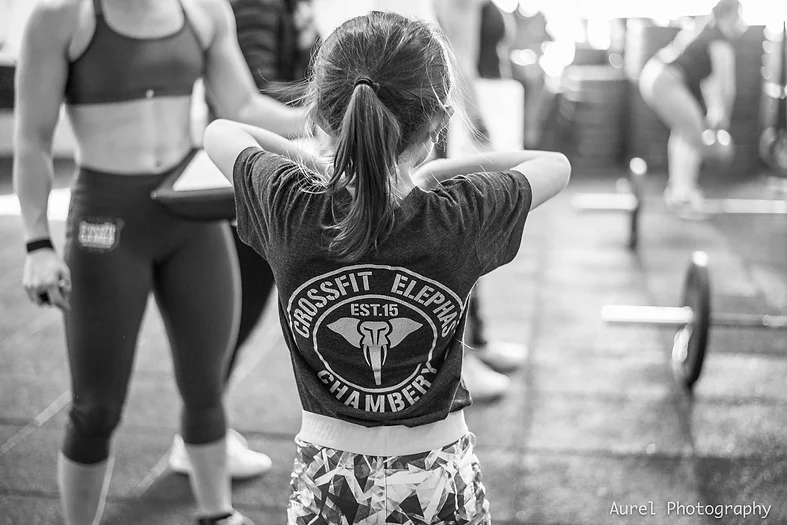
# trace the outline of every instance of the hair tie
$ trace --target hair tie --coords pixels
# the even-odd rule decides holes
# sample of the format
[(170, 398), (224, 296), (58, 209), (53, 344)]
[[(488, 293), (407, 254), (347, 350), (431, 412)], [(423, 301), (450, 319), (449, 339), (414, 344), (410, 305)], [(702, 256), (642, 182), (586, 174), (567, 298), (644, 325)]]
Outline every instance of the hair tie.
[(362, 84), (366, 85), (372, 88), (376, 94), (379, 90), (380, 86), (379, 83), (375, 82), (370, 78), (365, 76), (361, 76), (357, 78), (354, 84), (354, 88)]

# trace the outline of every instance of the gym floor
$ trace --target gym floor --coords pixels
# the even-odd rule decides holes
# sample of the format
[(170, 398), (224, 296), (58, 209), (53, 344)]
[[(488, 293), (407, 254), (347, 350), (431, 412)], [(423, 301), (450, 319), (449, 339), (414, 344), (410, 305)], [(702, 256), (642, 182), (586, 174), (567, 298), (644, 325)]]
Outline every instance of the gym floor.
[[(719, 329), (712, 332), (705, 369), (692, 397), (681, 390), (672, 375), (669, 360), (672, 329), (604, 326), (599, 316), (606, 303), (676, 305), (680, 299), (683, 276), (691, 251), (701, 249), (709, 253), (715, 311), (780, 314), (787, 312), (787, 216), (726, 216), (703, 222), (683, 222), (667, 213), (659, 199), (665, 178), (663, 173), (652, 173), (647, 190), (653, 201), (642, 217), (640, 249), (635, 254), (626, 248), (627, 220), (621, 213), (579, 213), (571, 208), (572, 193), (611, 191), (623, 168), (589, 174), (576, 165), (569, 190), (530, 216), (517, 260), (482, 279), (480, 289), (491, 336), (530, 345), (529, 363), (512, 377), (512, 389), (497, 403), (472, 406), (469, 413), (495, 523), (552, 525), (647, 524), (787, 524), (787, 332)], [(67, 414), (69, 380), (59, 313), (31, 306), (21, 289), (22, 241), (18, 215), (0, 215), (0, 524), (59, 524), (55, 470), (56, 456)], [(117, 458), (103, 525), (192, 524), (193, 501), (186, 479), (167, 471), (167, 452), (178, 423), (179, 404), (161, 321), (151, 301), (140, 342), (128, 406), (114, 445)], [(234, 484), (235, 505), (259, 524), (283, 523), (300, 410), (288, 357), (273, 308), (247, 348), (233, 382), (229, 399), (232, 426), (274, 459), (274, 469), (263, 478)], [(764, 178), (757, 174), (714, 180), (707, 173), (703, 180), (712, 196), (777, 197), (766, 192)], [(10, 162), (0, 161), (0, 193), (10, 194)], [(67, 186), (71, 167), (59, 165), (58, 186)], [(54, 223), (55, 237), (62, 242), (63, 223)], [(706, 515), (721, 510), (721, 519)]]

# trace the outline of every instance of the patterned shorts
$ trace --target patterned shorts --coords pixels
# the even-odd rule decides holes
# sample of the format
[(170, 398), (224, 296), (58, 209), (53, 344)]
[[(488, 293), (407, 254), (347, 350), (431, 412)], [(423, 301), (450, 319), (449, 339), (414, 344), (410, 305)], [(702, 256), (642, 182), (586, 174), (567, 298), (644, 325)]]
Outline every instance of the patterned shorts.
[(478, 460), (473, 451), (475, 435), (468, 433), (458, 441), (437, 450), (406, 456), (371, 456), (341, 451), (308, 443), (296, 438), (296, 457), (290, 484), (292, 489), (287, 512), (289, 525), (339, 525), (406, 524), (421, 525), (432, 524), (491, 525), (491, 518)]

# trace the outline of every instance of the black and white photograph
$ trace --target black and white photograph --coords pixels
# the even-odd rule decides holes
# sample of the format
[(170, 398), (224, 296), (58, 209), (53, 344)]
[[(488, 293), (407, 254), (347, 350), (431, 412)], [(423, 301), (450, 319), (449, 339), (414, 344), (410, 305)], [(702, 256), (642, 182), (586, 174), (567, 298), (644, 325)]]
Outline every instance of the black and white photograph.
[(0, 0), (0, 525), (787, 525), (787, 3), (773, 0)]

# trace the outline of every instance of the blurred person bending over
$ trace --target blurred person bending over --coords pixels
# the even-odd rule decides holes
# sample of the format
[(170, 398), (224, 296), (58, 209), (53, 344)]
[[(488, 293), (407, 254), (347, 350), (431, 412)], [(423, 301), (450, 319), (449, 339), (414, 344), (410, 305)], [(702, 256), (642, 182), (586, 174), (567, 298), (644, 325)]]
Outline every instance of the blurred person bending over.
[(664, 196), (668, 208), (684, 219), (695, 220), (706, 218), (703, 212), (703, 198), (698, 186), (701, 165), (706, 149), (702, 136), (705, 130), (729, 129), (736, 92), (735, 55), (732, 40), (740, 35), (745, 28), (741, 20), (739, 0), (720, 0), (713, 9), (710, 21), (695, 28), (684, 30), (669, 44), (648, 61), (640, 74), (639, 87), (643, 97), (670, 129), (668, 148), (668, 183)]

